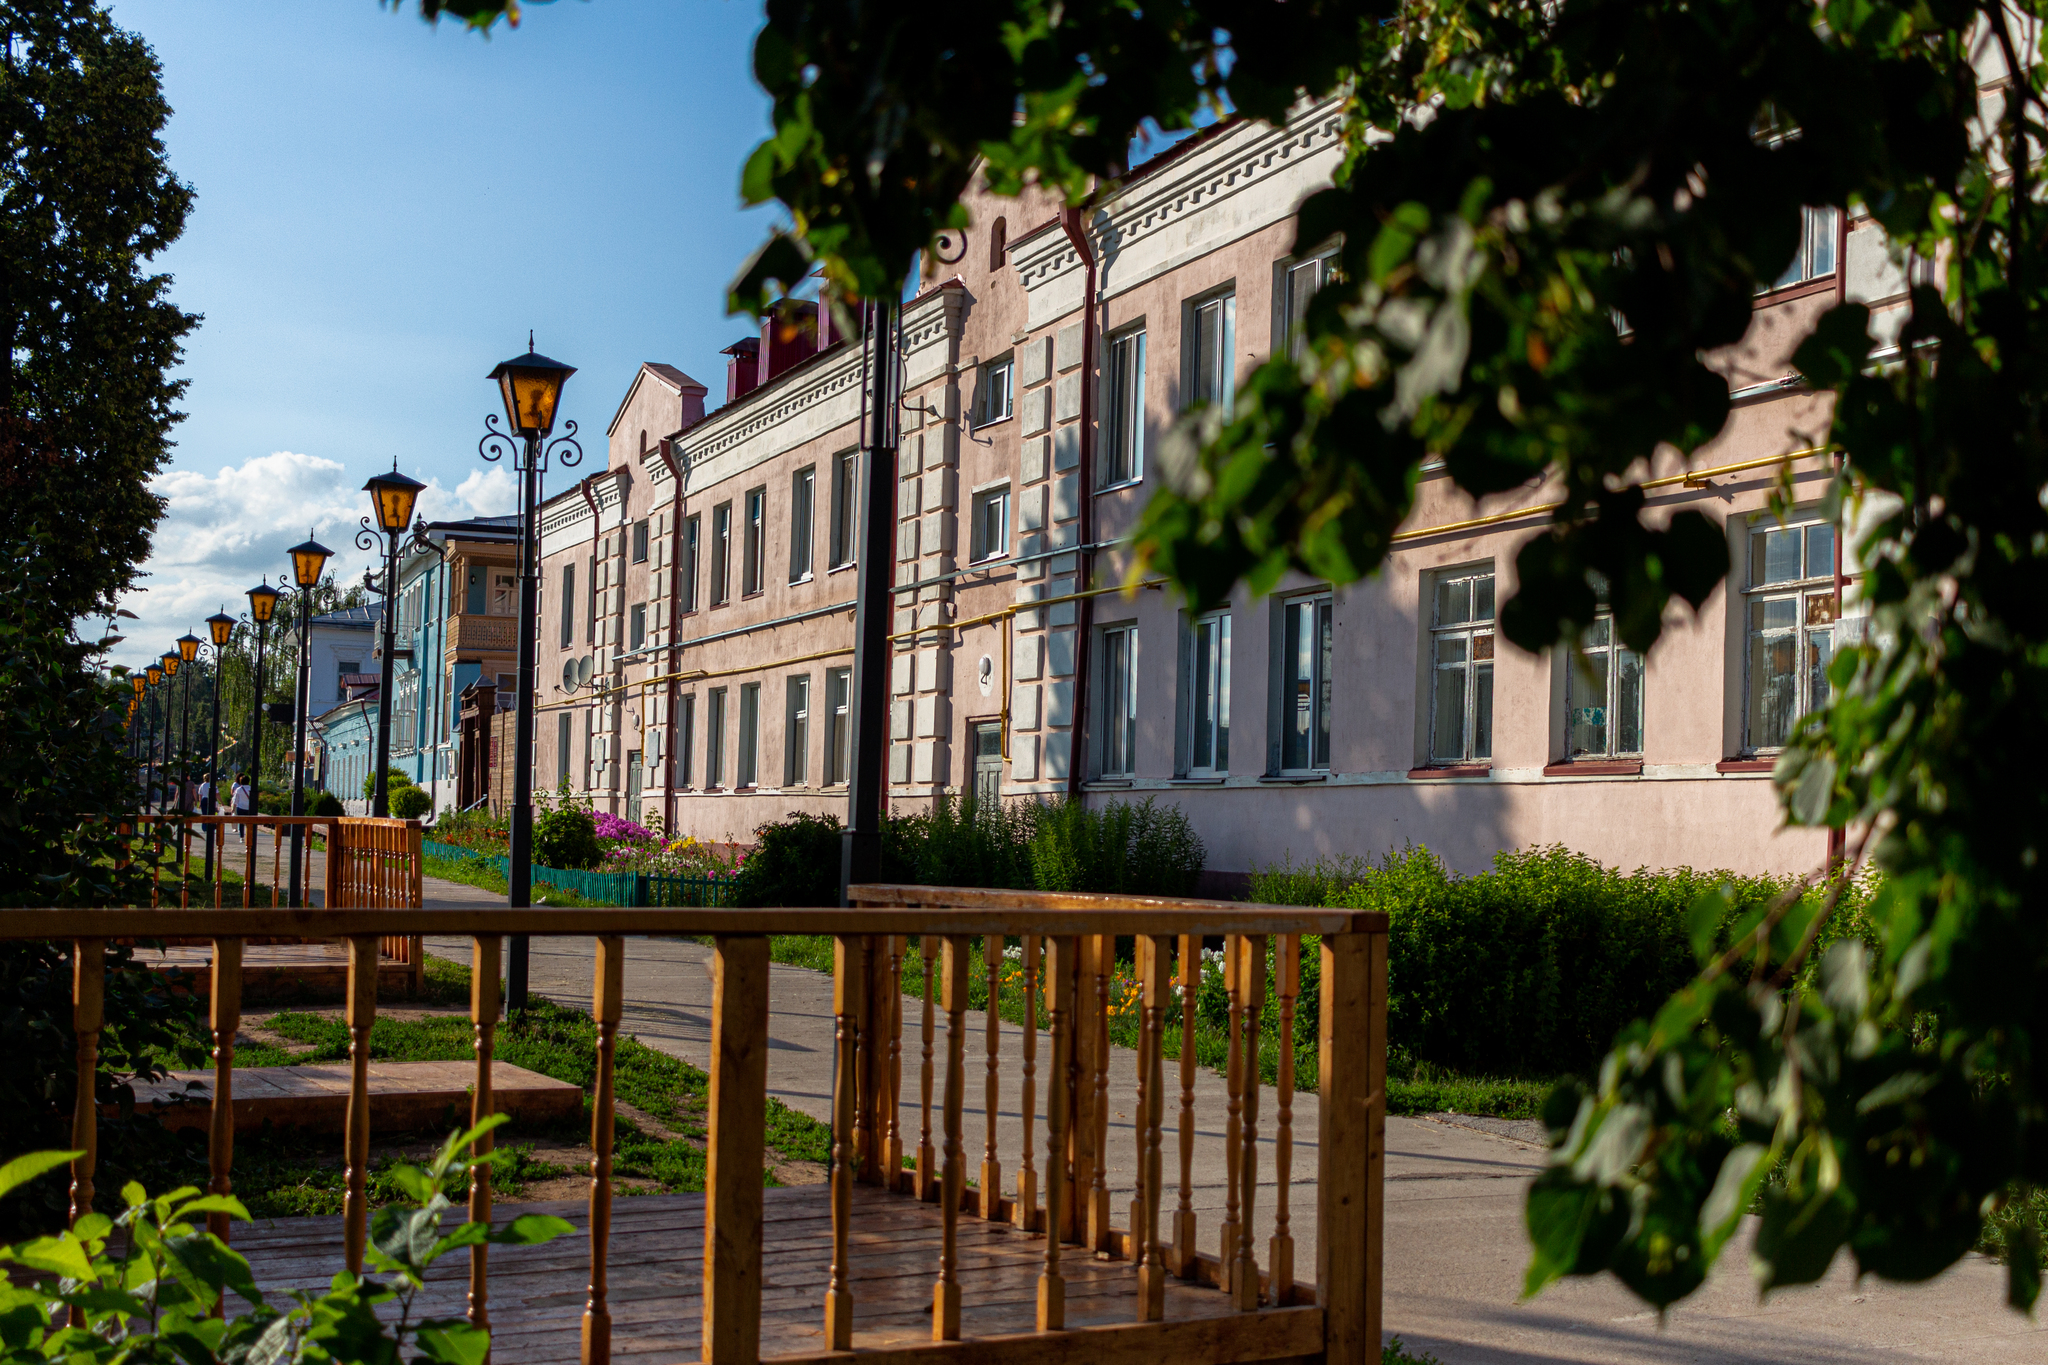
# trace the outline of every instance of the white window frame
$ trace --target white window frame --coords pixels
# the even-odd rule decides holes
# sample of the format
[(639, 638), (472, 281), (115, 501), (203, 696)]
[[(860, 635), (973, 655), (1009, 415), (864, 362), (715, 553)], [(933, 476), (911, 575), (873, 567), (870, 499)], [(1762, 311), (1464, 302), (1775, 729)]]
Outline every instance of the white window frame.
[(677, 698), (677, 714), (675, 722), (675, 736), (670, 748), (674, 758), (674, 780), (676, 787), (687, 788), (692, 785), (695, 709), (696, 694), (690, 693)]
[[(1282, 600), (1274, 683), (1280, 725), (1276, 748), (1280, 774), (1321, 774), (1331, 770), (1334, 676), (1334, 594), (1327, 590)], [(1301, 626), (1305, 622), (1310, 626), (1308, 652), (1304, 657)], [(1305, 656), (1308, 666), (1306, 678), (1301, 670)], [(1305, 734), (1300, 720), (1305, 715), (1308, 722)]]
[[(1802, 716), (1826, 703), (1829, 693), (1825, 670), (1832, 657), (1839, 610), (1834, 572), (1834, 541), (1839, 528), (1811, 512), (1796, 514), (1782, 525), (1767, 515), (1751, 524), (1745, 557), (1746, 584), (1743, 608), (1744, 670), (1744, 753), (1765, 756), (1781, 751)], [(1760, 647), (1766, 640), (1789, 644), (1793, 651), (1789, 693), (1790, 713), (1784, 716), (1777, 735), (1771, 732), (1762, 713), (1764, 700), (1757, 675)], [(1771, 576), (1769, 559), (1774, 537), (1797, 536), (1797, 576)], [(1790, 603), (1789, 620), (1766, 626), (1773, 604)], [(1781, 700), (1789, 689), (1779, 688)]]
[(728, 500), (714, 506), (712, 510), (713, 523), (711, 553), (711, 606), (724, 605), (732, 600), (731, 552), (733, 504)]
[(630, 605), (628, 617), (628, 651), (637, 651), (643, 648), (646, 642), (647, 605), (642, 602)]
[(1220, 776), (1229, 773), (1232, 612), (1226, 609), (1201, 614), (1189, 622), (1188, 648), (1182, 682), (1188, 708), (1188, 731), (1185, 737), (1188, 775), (1194, 776)]
[(851, 668), (827, 669), (826, 678), (828, 728), (825, 782), (826, 787), (845, 785), (850, 779), (851, 745), (850, 708), (851, 698)]
[(833, 460), (831, 563), (828, 568), (835, 570), (853, 564), (857, 557), (859, 462), (859, 450), (841, 451)]
[(784, 787), (808, 786), (808, 728), (810, 705), (811, 676), (807, 673), (788, 676), (786, 682), (786, 714), (784, 768)]
[(1104, 377), (1104, 439), (1100, 489), (1107, 490), (1140, 482), (1144, 474), (1146, 404), (1146, 331), (1141, 326), (1111, 337), (1106, 348), (1107, 362)]
[(759, 787), (760, 713), (761, 683), (753, 682), (740, 685), (738, 717), (738, 751), (736, 760), (735, 785), (738, 790)]
[(708, 690), (707, 696), (706, 777), (706, 788), (722, 788), (724, 780), (724, 752), (728, 688), (721, 687)]
[[(1192, 408), (1207, 403), (1219, 407), (1226, 417), (1234, 407), (1236, 294), (1233, 286), (1190, 301), (1186, 308), (1183, 332), (1183, 350), (1186, 357), (1186, 407)], [(1203, 341), (1204, 329), (1214, 317), (1213, 335), (1206, 346)]]
[[(971, 564), (1004, 558), (1009, 554), (1010, 538), (1010, 485), (1006, 483), (978, 491), (972, 495), (971, 514)], [(995, 524), (992, 528), (988, 520), (993, 511)]]
[(741, 596), (750, 596), (765, 590), (765, 561), (766, 543), (765, 510), (767, 488), (761, 485), (744, 493), (745, 522), (742, 539), (742, 569)]
[(796, 471), (792, 477), (790, 543), (790, 566), (789, 581), (793, 584), (811, 580), (813, 567), (813, 532), (815, 497), (815, 466), (807, 466)]
[[(1565, 754), (1567, 761), (1593, 761), (1639, 758), (1644, 754), (1644, 657), (1621, 642), (1615, 630), (1612, 614), (1603, 607), (1581, 639), (1578, 650), (1566, 655), (1565, 704)], [(1580, 746), (1580, 717), (1595, 708), (1600, 714), (1585, 717), (1588, 729), (1597, 724), (1604, 738), (1603, 747)], [(1623, 681), (1624, 670), (1632, 666), (1635, 682), (1632, 702)], [(1633, 720), (1634, 744), (1624, 742), (1625, 720)], [(1595, 659), (1601, 663), (1597, 678), (1591, 665)]]
[(1282, 344), (1290, 358), (1299, 361), (1305, 349), (1305, 313), (1312, 298), (1332, 277), (1335, 267), (1335, 252), (1321, 252), (1301, 260), (1285, 262), (1282, 269)]
[(681, 577), (680, 614), (693, 614), (699, 609), (700, 575), (699, 545), (701, 534), (701, 514), (693, 514), (685, 519), (683, 529), (683, 563), (680, 567)]
[(1763, 294), (1834, 276), (1840, 268), (1840, 210), (1831, 206), (1806, 206), (1801, 211), (1801, 228), (1798, 248), (1792, 261), (1775, 281), (1758, 288), (1757, 293)]
[[(1430, 580), (1429, 700), (1428, 754), (1430, 767), (1491, 764), (1495, 651), (1497, 643), (1497, 579), (1494, 567), (1489, 564), (1439, 572)], [(1457, 727), (1459, 737), (1454, 745), (1439, 743), (1439, 732), (1444, 720), (1444, 682), (1449, 674), (1459, 678)], [(1465, 595), (1464, 616), (1447, 616), (1461, 584)], [(1455, 647), (1458, 658), (1446, 659)]]
[(1096, 633), (1099, 654), (1097, 776), (1118, 779), (1135, 777), (1137, 693), (1137, 627), (1135, 623), (1104, 626)]
[(978, 428), (1009, 419), (1015, 411), (1014, 355), (1006, 354), (982, 364), (977, 375), (973, 411), (973, 427)]

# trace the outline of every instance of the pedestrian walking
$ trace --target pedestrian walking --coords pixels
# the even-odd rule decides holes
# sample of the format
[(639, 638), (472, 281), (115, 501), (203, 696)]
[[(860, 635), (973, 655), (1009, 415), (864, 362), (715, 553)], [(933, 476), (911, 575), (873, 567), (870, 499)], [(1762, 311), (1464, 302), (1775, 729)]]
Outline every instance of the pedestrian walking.
[[(247, 773), (237, 773), (231, 792), (231, 803), (233, 814), (240, 817), (251, 816), (253, 809), (253, 795)], [(249, 837), (249, 825), (237, 824), (242, 840), (246, 844)]]

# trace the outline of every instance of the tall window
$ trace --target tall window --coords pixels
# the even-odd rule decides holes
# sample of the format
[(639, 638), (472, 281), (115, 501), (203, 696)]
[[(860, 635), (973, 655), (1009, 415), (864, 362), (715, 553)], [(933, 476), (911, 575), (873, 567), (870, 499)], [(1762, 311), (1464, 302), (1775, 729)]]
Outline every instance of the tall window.
[(1283, 605), (1281, 671), (1282, 725), (1281, 770), (1299, 772), (1326, 770), (1330, 767), (1333, 622), (1333, 600), (1328, 594), (1290, 600)]
[(850, 720), (851, 668), (838, 668), (827, 671), (828, 734), (827, 739), (825, 784), (829, 786), (849, 782), (851, 729)]
[(858, 450), (843, 452), (834, 457), (831, 508), (831, 567), (836, 568), (853, 563), (855, 554), (858, 503), (856, 486), (859, 456)]
[(681, 583), (679, 610), (686, 614), (699, 609), (699, 545), (702, 516), (694, 515), (685, 520), (682, 537), (683, 559), (680, 568)]
[(493, 585), (491, 615), (516, 615), (518, 611), (518, 591), (516, 574), (508, 572), (494, 572), (492, 576)]
[(1218, 406), (1228, 413), (1234, 399), (1235, 293), (1226, 293), (1197, 303), (1190, 308), (1184, 347), (1187, 353), (1189, 406), (1207, 403)]
[(765, 502), (766, 488), (756, 488), (745, 495), (745, 521), (743, 545), (742, 595), (748, 595), (762, 591), (764, 583)]
[(586, 709), (583, 713), (584, 718), (583, 733), (583, 759), (581, 773), (581, 788), (587, 791), (593, 787), (593, 773), (595, 758), (594, 710)]
[(1781, 527), (1771, 523), (1753, 528), (1750, 538), (1748, 603), (1749, 630), (1746, 748), (1753, 751), (1778, 749), (1785, 745), (1799, 716), (1829, 701), (1827, 667), (1832, 658), (1834, 625), (1838, 612), (1834, 581), (1834, 527), (1816, 521)]
[(586, 643), (594, 644), (596, 639), (597, 617), (597, 557), (593, 554), (587, 558), (586, 611)]
[(1572, 759), (1635, 756), (1643, 752), (1643, 657), (1620, 642), (1606, 607), (1606, 584), (1597, 585), (1603, 609), (1585, 633), (1566, 679), (1567, 756)]
[(724, 781), (723, 765), (725, 741), (727, 688), (715, 688), (707, 693), (706, 774), (706, 786), (721, 787)]
[(629, 621), (628, 648), (634, 651), (640, 650), (645, 645), (646, 635), (646, 603), (636, 603), (630, 608)]
[(1145, 361), (1146, 341), (1143, 329), (1112, 338), (1108, 348), (1105, 400), (1106, 405), (1101, 483), (1106, 486), (1135, 481), (1143, 476)]
[(786, 728), (784, 752), (785, 766), (783, 785), (788, 787), (803, 786), (808, 780), (808, 734), (810, 679), (809, 675), (796, 675), (786, 679)]
[(694, 750), (694, 693), (677, 698), (674, 722), (674, 735), (671, 747), (675, 769), (675, 785), (688, 788), (692, 782), (692, 761)]
[(730, 598), (730, 562), (732, 509), (730, 501), (714, 506), (711, 551), (711, 601), (713, 606), (725, 604)]
[(1135, 658), (1136, 628), (1132, 626), (1107, 627), (1100, 633), (1101, 653), (1101, 724), (1100, 772), (1103, 777), (1128, 777), (1134, 773), (1136, 699)]
[(1007, 419), (1012, 415), (1014, 358), (1007, 355), (983, 364), (979, 373), (975, 395), (973, 425), (979, 426)]
[(761, 684), (748, 682), (740, 687), (738, 726), (738, 752), (736, 770), (736, 785), (742, 788), (755, 787), (758, 782), (758, 750)]
[(563, 564), (561, 572), (561, 609), (560, 646), (567, 649), (573, 645), (574, 635), (575, 567), (573, 562)]
[(1183, 692), (1189, 704), (1188, 771), (1203, 774), (1228, 772), (1229, 764), (1231, 665), (1231, 615), (1226, 611), (1200, 616), (1192, 623)]
[(633, 523), (631, 539), (631, 558), (633, 563), (637, 564), (646, 562), (649, 556), (649, 523), (645, 518)]
[(567, 710), (558, 712), (557, 729), (556, 781), (558, 785), (567, 781), (570, 772), (572, 741), (572, 716)]
[(1314, 295), (1330, 277), (1334, 264), (1334, 257), (1323, 256), (1286, 267), (1284, 310), (1285, 342), (1289, 355), (1298, 360), (1306, 346), (1305, 324), (1308, 305)]
[(812, 572), (812, 544), (815, 468), (807, 467), (795, 472), (792, 482), (790, 510), (790, 556), (789, 579), (793, 583), (808, 579)]
[(1807, 207), (1802, 210), (1799, 247), (1786, 271), (1766, 289), (1776, 289), (1833, 275), (1837, 269), (1836, 252), (1838, 229), (1838, 210), (1832, 207)]
[(975, 494), (972, 507), (971, 561), (979, 561), (1007, 555), (1009, 547), (1009, 490), (1007, 486)]
[(1441, 765), (1490, 761), (1493, 685), (1495, 578), (1490, 571), (1447, 575), (1436, 581), (1432, 638), (1434, 674), (1430, 761)]

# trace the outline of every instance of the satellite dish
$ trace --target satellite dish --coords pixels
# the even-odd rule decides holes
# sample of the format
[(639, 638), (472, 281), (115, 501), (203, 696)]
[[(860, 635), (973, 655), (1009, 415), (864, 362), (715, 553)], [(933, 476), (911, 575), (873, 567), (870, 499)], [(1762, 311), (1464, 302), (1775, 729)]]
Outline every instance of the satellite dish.
[(572, 692), (578, 687), (576, 660), (571, 659), (564, 662), (562, 677), (562, 690)]
[(583, 656), (577, 663), (578, 682), (579, 686), (588, 686), (594, 674), (594, 656)]

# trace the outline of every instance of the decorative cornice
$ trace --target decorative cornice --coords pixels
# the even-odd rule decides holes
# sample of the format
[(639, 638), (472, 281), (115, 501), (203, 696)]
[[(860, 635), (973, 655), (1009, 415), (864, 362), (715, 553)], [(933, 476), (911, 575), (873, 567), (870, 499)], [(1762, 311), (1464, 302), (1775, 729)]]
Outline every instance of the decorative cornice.
[(858, 346), (848, 346), (819, 363), (808, 366), (790, 384), (764, 396), (765, 401), (753, 404), (741, 399), (687, 429), (678, 438), (686, 467), (693, 469), (722, 454), (735, 449), (812, 408), (860, 385), (861, 351)]

